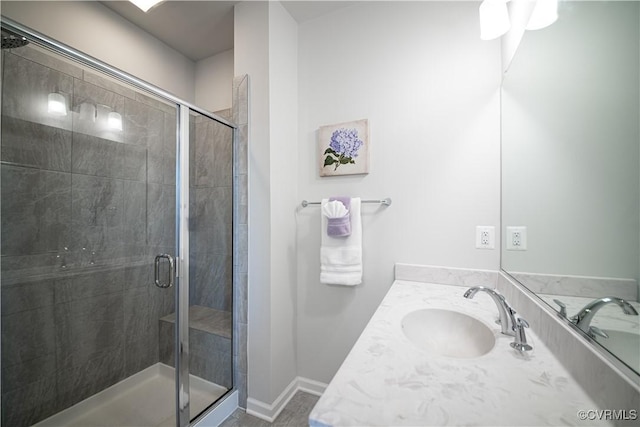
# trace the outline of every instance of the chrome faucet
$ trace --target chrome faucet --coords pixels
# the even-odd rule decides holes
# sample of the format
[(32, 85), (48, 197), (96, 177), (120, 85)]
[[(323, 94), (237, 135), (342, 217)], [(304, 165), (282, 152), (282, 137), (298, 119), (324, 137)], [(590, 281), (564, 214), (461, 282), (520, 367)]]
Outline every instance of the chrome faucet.
[(529, 328), (528, 322), (524, 319), (518, 317), (515, 327), (515, 337), (514, 342), (510, 343), (511, 347), (521, 352), (529, 351), (532, 350), (532, 346), (527, 343), (526, 337), (525, 328)]
[(606, 305), (611, 304), (617, 304), (626, 315), (638, 315), (638, 313), (630, 303), (620, 298), (614, 297), (602, 297), (591, 302), (581, 309), (576, 315), (572, 316), (570, 320), (581, 330), (590, 336), (599, 335), (607, 338), (606, 334), (602, 333), (599, 329), (590, 325), (591, 322), (597, 311)]
[(494, 290), (483, 286), (477, 286), (469, 289), (464, 293), (464, 297), (471, 299), (474, 297), (477, 292), (481, 291), (485, 292), (493, 299), (497, 306), (499, 315), (499, 322), (501, 326), (503, 334), (508, 335), (515, 336), (515, 327), (516, 323), (515, 316), (515, 312), (507, 303), (505, 298), (501, 294)]

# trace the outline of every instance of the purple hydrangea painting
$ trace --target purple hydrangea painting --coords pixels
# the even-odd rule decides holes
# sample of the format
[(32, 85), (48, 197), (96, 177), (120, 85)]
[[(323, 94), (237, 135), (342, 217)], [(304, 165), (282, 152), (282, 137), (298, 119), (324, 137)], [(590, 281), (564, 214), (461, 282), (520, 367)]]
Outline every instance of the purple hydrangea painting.
[(320, 175), (325, 176), (368, 173), (368, 123), (366, 119), (352, 122), (321, 127), (319, 132), (320, 140), (321, 166)]
[(355, 164), (354, 158), (358, 156), (358, 152), (363, 144), (363, 140), (359, 139), (357, 130), (354, 129), (341, 128), (335, 131), (334, 131), (331, 137), (329, 147), (323, 153), (327, 155), (324, 161), (324, 166), (335, 165), (334, 172), (342, 164)]

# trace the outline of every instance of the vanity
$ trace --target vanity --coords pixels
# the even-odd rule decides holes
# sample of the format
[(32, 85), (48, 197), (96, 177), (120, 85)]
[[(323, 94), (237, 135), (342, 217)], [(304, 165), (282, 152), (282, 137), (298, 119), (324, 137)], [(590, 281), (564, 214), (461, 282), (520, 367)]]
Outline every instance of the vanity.
[[(311, 414), (309, 420), (310, 426), (365, 426), (492, 425), (496, 426), (555, 425), (614, 425), (596, 418), (592, 412), (601, 409), (583, 390), (534, 332), (526, 328), (527, 343), (533, 347), (530, 351), (519, 351), (511, 347), (514, 337), (501, 334), (501, 325), (495, 323), (498, 312), (496, 304), (488, 294), (479, 292), (471, 299), (463, 297), (473, 280), (462, 280), (456, 285), (404, 280), (395, 280), (392, 286)], [(453, 342), (448, 343), (445, 337), (437, 336), (437, 345), (428, 347), (419, 344), (415, 329), (424, 320), (423, 333), (438, 335), (439, 330), (451, 329)], [(456, 332), (457, 314), (472, 318)], [(457, 340), (478, 340), (470, 349)], [(465, 332), (477, 327), (476, 332)]]

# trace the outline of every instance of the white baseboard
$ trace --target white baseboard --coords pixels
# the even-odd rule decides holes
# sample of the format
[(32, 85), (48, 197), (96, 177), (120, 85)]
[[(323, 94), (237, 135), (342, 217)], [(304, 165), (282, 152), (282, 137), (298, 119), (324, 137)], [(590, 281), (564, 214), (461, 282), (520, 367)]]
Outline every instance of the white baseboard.
[(252, 398), (248, 397), (246, 413), (255, 416), (271, 423), (273, 422), (295, 394), (298, 391), (306, 392), (318, 396), (322, 395), (328, 384), (326, 384), (306, 378), (300, 377), (296, 377), (285, 389), (271, 405)]
[(326, 389), (328, 385), (324, 383), (313, 380), (306, 378), (301, 377), (297, 377), (298, 385), (297, 390), (309, 393), (318, 396), (322, 395)]

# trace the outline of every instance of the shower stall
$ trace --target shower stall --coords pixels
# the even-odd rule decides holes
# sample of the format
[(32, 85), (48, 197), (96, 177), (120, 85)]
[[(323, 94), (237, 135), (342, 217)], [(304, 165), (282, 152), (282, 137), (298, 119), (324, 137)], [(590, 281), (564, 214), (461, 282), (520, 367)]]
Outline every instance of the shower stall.
[(230, 396), (238, 399), (234, 382), (234, 208), (237, 202), (234, 174), (236, 128), (227, 110), (212, 115), (163, 91), (3, 17), (0, 165), (1, 241), (1, 343), (2, 426), (185, 426), (201, 418)]

